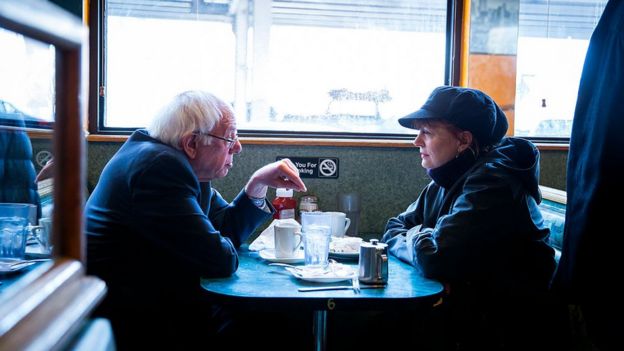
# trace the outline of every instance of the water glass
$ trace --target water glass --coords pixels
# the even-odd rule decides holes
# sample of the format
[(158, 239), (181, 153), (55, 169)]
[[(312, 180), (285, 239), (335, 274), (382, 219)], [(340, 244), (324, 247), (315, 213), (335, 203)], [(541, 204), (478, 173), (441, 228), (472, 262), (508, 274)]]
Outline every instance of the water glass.
[(28, 231), (28, 224), (30, 209), (29, 204), (20, 204), (0, 203), (0, 258), (16, 258), (20, 259), (24, 258)]
[(330, 214), (326, 212), (301, 212), (301, 218), (302, 232), (306, 232), (308, 227), (315, 226), (319, 226), (326, 227), (332, 236), (331, 230), (332, 222), (332, 218)]
[(306, 227), (306, 229), (303, 233), (304, 238), (305, 262), (305, 266), (322, 267), (326, 267), (328, 264), (328, 260), (330, 237), (330, 228), (326, 226), (311, 225)]

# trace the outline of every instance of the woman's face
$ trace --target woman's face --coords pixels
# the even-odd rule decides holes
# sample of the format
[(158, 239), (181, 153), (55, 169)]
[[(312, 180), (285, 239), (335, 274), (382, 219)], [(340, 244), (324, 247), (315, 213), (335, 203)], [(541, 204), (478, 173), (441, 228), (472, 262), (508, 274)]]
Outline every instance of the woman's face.
[(462, 142), (458, 137), (458, 132), (452, 126), (439, 122), (432, 121), (422, 125), (418, 135), (412, 144), (420, 148), (420, 154), (422, 159), (421, 164), (425, 169), (433, 169), (442, 166), (454, 158), (465, 149)]

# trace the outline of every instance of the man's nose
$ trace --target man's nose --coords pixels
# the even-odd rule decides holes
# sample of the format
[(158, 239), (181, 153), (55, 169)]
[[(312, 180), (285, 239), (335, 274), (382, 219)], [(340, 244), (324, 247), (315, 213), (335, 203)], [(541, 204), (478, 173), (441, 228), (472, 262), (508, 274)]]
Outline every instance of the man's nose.
[(241, 145), (240, 140), (237, 139), (232, 147), (230, 151), (231, 151), (232, 154), (239, 154), (242, 150), (242, 143)]

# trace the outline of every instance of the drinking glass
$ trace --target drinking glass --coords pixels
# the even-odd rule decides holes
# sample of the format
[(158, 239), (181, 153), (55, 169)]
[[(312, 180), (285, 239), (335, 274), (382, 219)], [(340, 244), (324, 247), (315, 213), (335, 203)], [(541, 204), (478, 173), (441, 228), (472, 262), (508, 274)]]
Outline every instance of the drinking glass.
[(360, 218), (361, 203), (359, 194), (355, 193), (342, 193), (337, 195), (338, 211), (346, 213), (346, 217), (350, 219), (350, 225), (346, 232), (346, 236), (358, 236), (358, 230)]
[(330, 237), (330, 230), (328, 226), (309, 225), (303, 233), (304, 239), (305, 265), (315, 267), (326, 267), (328, 264), (328, 260)]
[(309, 226), (325, 227), (331, 236), (332, 219), (330, 214), (325, 212), (301, 212), (301, 218), (302, 232), (306, 232), (306, 228), (311, 227)]
[(20, 259), (24, 258), (28, 229), (28, 224), (30, 209), (30, 205), (26, 204), (0, 203), (0, 258), (16, 258)]

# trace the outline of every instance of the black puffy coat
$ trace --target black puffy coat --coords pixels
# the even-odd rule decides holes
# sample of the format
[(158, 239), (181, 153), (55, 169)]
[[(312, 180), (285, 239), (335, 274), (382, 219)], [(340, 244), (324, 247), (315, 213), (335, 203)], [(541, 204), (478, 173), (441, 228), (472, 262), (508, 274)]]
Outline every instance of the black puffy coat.
[(539, 151), (528, 141), (516, 138), (505, 138), (497, 147), (480, 157), (447, 190), (433, 181), (426, 187), (415, 202), (403, 213), (389, 220), (382, 240), (387, 243), (392, 254), (420, 269), (425, 276), (447, 283), (451, 288), (469, 285), (481, 294), (485, 293), (490, 296), (525, 296), (543, 293), (547, 290), (555, 267), (554, 251), (547, 243), (549, 231), (544, 225), (538, 205), (541, 200), (538, 184), (539, 172)]
[(40, 214), (40, 204), (35, 181), (36, 174), (34, 166), (32, 162), (32, 148), (30, 140), (26, 132), (17, 128), (13, 128), (0, 126), (0, 203), (28, 203), (37, 205), (38, 209), (38, 217)]

